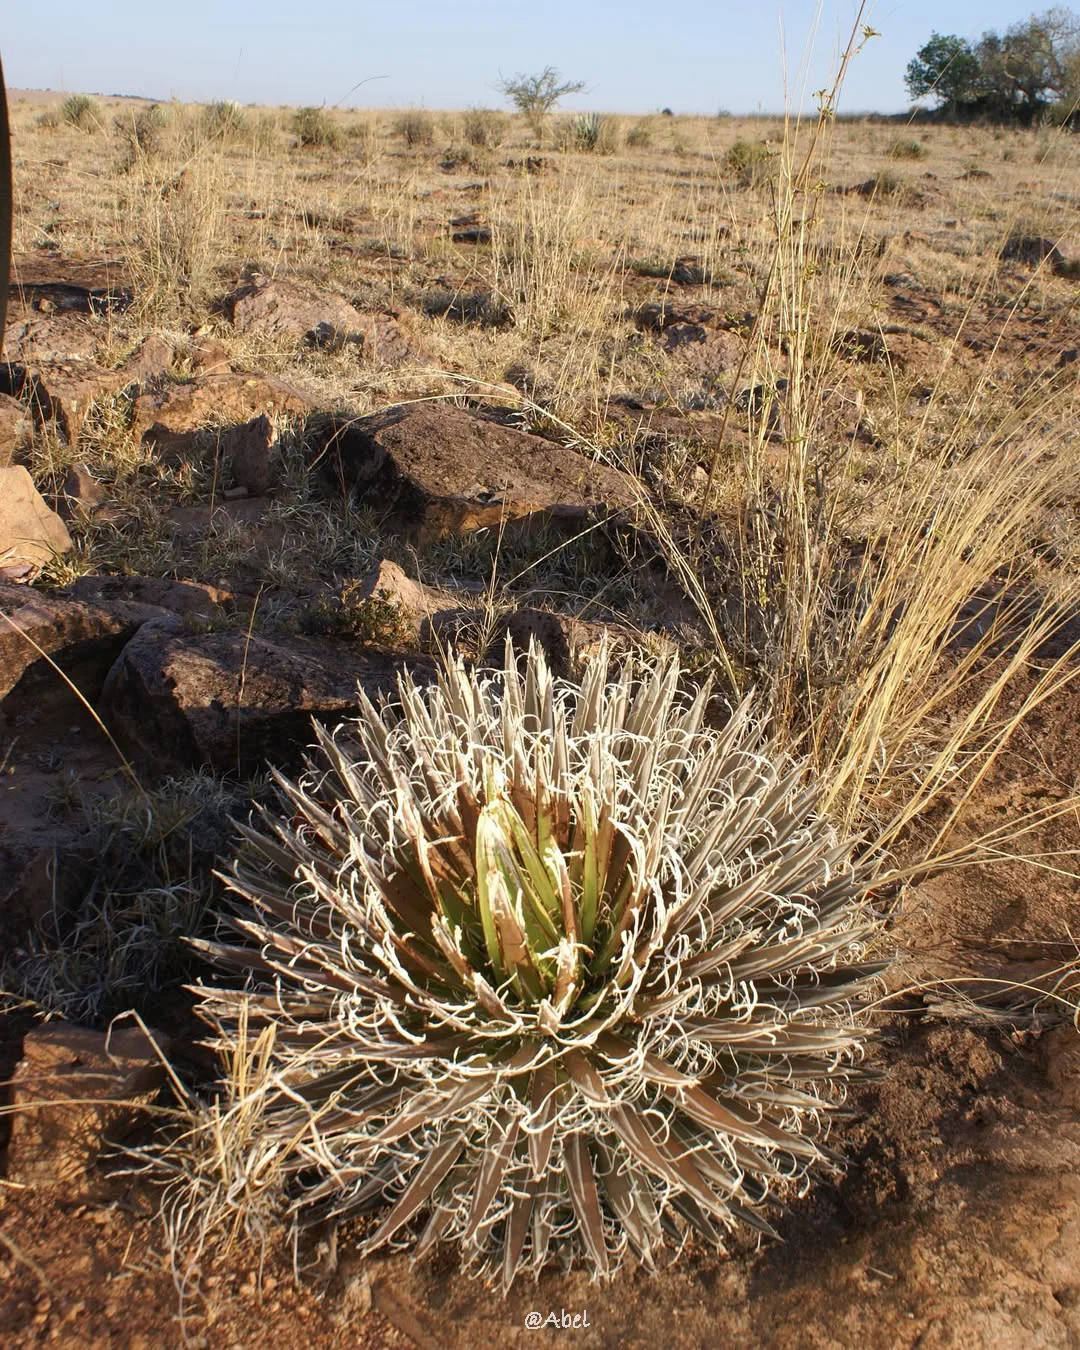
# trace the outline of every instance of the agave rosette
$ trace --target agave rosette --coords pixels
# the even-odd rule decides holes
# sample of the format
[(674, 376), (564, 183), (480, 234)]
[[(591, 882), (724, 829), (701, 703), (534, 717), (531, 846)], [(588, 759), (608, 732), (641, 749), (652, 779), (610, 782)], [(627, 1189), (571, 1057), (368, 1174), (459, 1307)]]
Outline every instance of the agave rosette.
[(299, 783), (276, 777), (285, 812), (248, 828), (228, 885), (242, 899), (232, 923), (243, 940), (203, 945), (217, 959), (249, 974), (244, 990), (203, 987), (201, 1011), (227, 1049), (261, 1021), (274, 1024), (274, 1071), (263, 1087), (261, 1148), (276, 1145), (293, 1179), (295, 1213), (323, 1217), (382, 1210), (368, 1244), (458, 1242), (468, 1258), (509, 1284), (522, 1266), (538, 1270), (554, 1252), (608, 1274), (628, 1252), (651, 1268), (664, 1247), (692, 1230), (716, 1246), (739, 1221), (769, 1232), (762, 1210), (769, 1195), (788, 1196), (829, 1160), (823, 1141), (867, 1034), (856, 1009), (881, 965), (866, 958), (879, 927), (865, 899), (870, 877), (818, 815), (801, 766), (771, 754), (746, 703), (719, 730), (708, 725), (709, 689), (682, 695), (676, 660), (643, 661), (612, 673), (606, 651), (591, 662), (580, 686), (555, 680), (535, 646), (521, 667), (508, 645), (504, 671), (479, 674), (448, 660), (430, 688), (403, 677), (397, 703), (377, 708), (364, 698), (358, 719), (318, 737), (317, 757)]

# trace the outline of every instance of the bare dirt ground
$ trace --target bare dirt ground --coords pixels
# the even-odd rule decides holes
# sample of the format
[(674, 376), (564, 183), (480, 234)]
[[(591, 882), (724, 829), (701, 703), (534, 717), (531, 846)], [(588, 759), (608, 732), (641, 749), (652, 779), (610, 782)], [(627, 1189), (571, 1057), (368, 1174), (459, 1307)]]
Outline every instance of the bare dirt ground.
[[(45, 118), (57, 100), (15, 93), (16, 246), (26, 283), (9, 325), (4, 360), (54, 380), (53, 411), (18, 448), (45, 500), (58, 505), (70, 469), (85, 464), (103, 499), (67, 513), (73, 548), (32, 577), (35, 589), (68, 597), (80, 577), (166, 578), (203, 587), (199, 604), (142, 589), (135, 600), (203, 665), (234, 630), (269, 646), (333, 639), (355, 650), (403, 644), (398, 615), (349, 608), (348, 589), (380, 558), (400, 562), (417, 582), (471, 596), (497, 591), (505, 613), (526, 607), (682, 645), (693, 665), (708, 641), (673, 577), (614, 532), (601, 543), (502, 542), (485, 526), (486, 482), (416, 485), (400, 449), (383, 498), (344, 508), (319, 476), (342, 441), (311, 430), (316, 414), (356, 420), (415, 398), (445, 402), (587, 456), (590, 474), (633, 473), (673, 514), (709, 509), (725, 529), (735, 517), (751, 427), (724, 412), (757, 381), (772, 391), (793, 372), (783, 342), (744, 362), (770, 258), (769, 183), (755, 179), (753, 148), (782, 138), (774, 123), (621, 118), (611, 156), (533, 145), (523, 126), (505, 123), (471, 140), (463, 117), (419, 114), (414, 138), (388, 114), (340, 114), (334, 144), (297, 148), (286, 111), (170, 109), (134, 130), (145, 103), (99, 99), (87, 131)], [(834, 1140), (847, 1162), (843, 1180), (819, 1185), (778, 1219), (781, 1242), (717, 1256), (693, 1245), (656, 1277), (626, 1271), (607, 1285), (553, 1270), (503, 1296), (462, 1274), (448, 1254), (412, 1266), (405, 1254), (359, 1261), (353, 1228), (206, 1257), (182, 1292), (173, 1276), (153, 1188), (95, 1165), (76, 1185), (29, 1188), (2, 1175), (8, 1118), (0, 1116), (0, 1341), (9, 1346), (524, 1346), (553, 1334), (527, 1328), (526, 1313), (583, 1313), (589, 1325), (557, 1331), (560, 1342), (584, 1346), (1005, 1347), (1080, 1346), (1080, 1040), (1074, 1027), (1080, 887), (1070, 865), (1080, 818), (1073, 809), (1023, 839), (1030, 859), (950, 871), (902, 890), (891, 931), (901, 954), (861, 1085)], [(1030, 402), (1059, 428), (1076, 427), (1080, 173), (1070, 135), (863, 122), (838, 127), (821, 200), (829, 223), (806, 267), (824, 279), (820, 437), (844, 448), (843, 505), (853, 538), (896, 511), (913, 478), (900, 463), (956, 458)], [(207, 863), (172, 849), (213, 792), (203, 781), (190, 799), (168, 784), (156, 807), (181, 825), (141, 832), (126, 813), (116, 755), (84, 708), (49, 685), (13, 682), (0, 740), (0, 846), (67, 849), (73, 837), (96, 875), (123, 866), (125, 894), (155, 891), (182, 906), (182, 882), (209, 888)], [(51, 956), (45, 934), (6, 936), (11, 1011), (0, 1013), (0, 1083), (7, 1080), (40, 1013), (99, 1026), (131, 1001), (180, 1042), (193, 1035), (181, 982), (203, 972), (162, 960), (152, 978), (90, 921), (79, 961)], [(1044, 701), (1017, 733), (960, 816), (961, 841), (1080, 789), (1080, 695), (1073, 683)], [(314, 289), (337, 337), (309, 340), (308, 318), (243, 325), (236, 286), (267, 277)], [(1080, 559), (1077, 501), (1065, 495), (1028, 541), (1041, 587), (1066, 594)], [(219, 780), (236, 783), (243, 685), (233, 723), (192, 732)], [(79, 639), (93, 695), (122, 645), (98, 614)], [(103, 260), (123, 305), (98, 290), (81, 310), (35, 276), (100, 279)], [(465, 500), (462, 532), (409, 533), (390, 490), (429, 520)], [(789, 450), (779, 423), (759, 437), (765, 483), (782, 475)], [(154, 758), (190, 753), (177, 736), (144, 744), (137, 768), (158, 788)], [(286, 711), (334, 709), (331, 695), (310, 679)], [(1006, 714), (1038, 675), (1033, 666), (1001, 704)], [(360, 478), (376, 454), (366, 442), (349, 463)], [(523, 475), (520, 512), (540, 510)], [(1034, 253), (1008, 255), (1008, 240), (1034, 240)], [(175, 406), (210, 389), (199, 414)], [(1072, 962), (1058, 1004), (1046, 992)], [(581, 469), (572, 508), (592, 489)], [(268, 701), (284, 677), (267, 665)], [(226, 427), (246, 436), (221, 451)]]

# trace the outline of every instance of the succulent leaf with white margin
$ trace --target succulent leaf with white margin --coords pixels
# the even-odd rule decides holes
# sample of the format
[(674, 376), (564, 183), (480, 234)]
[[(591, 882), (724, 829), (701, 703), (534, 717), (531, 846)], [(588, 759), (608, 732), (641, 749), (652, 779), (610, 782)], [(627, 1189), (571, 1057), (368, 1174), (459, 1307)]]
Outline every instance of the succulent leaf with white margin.
[(883, 963), (867, 959), (881, 926), (867, 898), (873, 875), (820, 817), (802, 765), (771, 751), (747, 701), (718, 730), (709, 724), (710, 689), (684, 695), (676, 659), (630, 661), (614, 673), (606, 648), (591, 661), (580, 685), (555, 680), (535, 645), (522, 665), (509, 647), (503, 671), (479, 673), (448, 657), (432, 687), (401, 677), (396, 701), (377, 708), (361, 693), (360, 716), (319, 739), (300, 782), (275, 775), (285, 813), (242, 828), (243, 845), (227, 881), (238, 898), (237, 941), (201, 944), (215, 960), (248, 974), (243, 990), (200, 986), (202, 1016), (232, 1050), (240, 1027), (274, 1023), (275, 1072), (263, 1103), (265, 1127), (288, 1155), (295, 1216), (342, 1216), (386, 1209), (367, 1245), (458, 1243), (469, 1261), (509, 1285), (523, 1265), (537, 1270), (554, 1251), (608, 1274), (630, 1253), (647, 1267), (691, 1229), (716, 1246), (740, 1222), (771, 1232), (761, 1211), (770, 1195), (782, 1200), (832, 1163), (824, 1136), (859, 1062), (867, 1028), (859, 1009)]

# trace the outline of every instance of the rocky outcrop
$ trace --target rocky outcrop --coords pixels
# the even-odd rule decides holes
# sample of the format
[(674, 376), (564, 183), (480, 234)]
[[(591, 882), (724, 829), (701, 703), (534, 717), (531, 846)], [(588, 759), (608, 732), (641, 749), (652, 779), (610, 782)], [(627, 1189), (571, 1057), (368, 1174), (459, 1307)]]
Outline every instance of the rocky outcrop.
[(5, 392), (25, 399), (38, 425), (52, 428), (69, 444), (74, 444), (95, 401), (113, 395), (132, 382), (122, 370), (105, 370), (90, 359), (52, 355), (33, 364), (10, 363), (0, 367), (0, 384)]
[(569, 449), (467, 411), (439, 404), (397, 406), (370, 417), (334, 421), (325, 432), (318, 462), (330, 483), (390, 513), (411, 536), (426, 539), (451, 533), (516, 524), (549, 525), (571, 530), (580, 529), (588, 518), (631, 507), (636, 497), (632, 478)]
[(256, 441), (266, 442), (266, 431), (273, 417), (302, 418), (313, 410), (309, 399), (291, 385), (273, 377), (241, 375), (226, 372), (202, 376), (192, 383), (163, 385), (136, 398), (132, 426), (144, 445), (152, 447), (156, 456), (169, 463), (192, 453), (200, 440), (213, 435), (223, 460), (235, 454), (242, 458)]
[(18, 585), (0, 583), (0, 700), (7, 714), (22, 700), (40, 701), (52, 689), (66, 695), (67, 688), (57, 668), (92, 702), (99, 696), (106, 674), (127, 641), (146, 618), (160, 615), (163, 610), (146, 606), (139, 612)]
[[(358, 683), (373, 697), (391, 692), (407, 658), (392, 652), (324, 638), (258, 635), (239, 629), (194, 634), (175, 618), (146, 623), (122, 651), (106, 682), (99, 710), (115, 735), (156, 772), (174, 772), (203, 765), (248, 776), (270, 764), (294, 770), (312, 739), (311, 718), (335, 722), (357, 708)], [(431, 666), (424, 657), (407, 661), (414, 668)]]
[(66, 676), (92, 704), (100, 697), (106, 676), (123, 649), (142, 624), (150, 620), (182, 615), (188, 623), (209, 624), (250, 608), (250, 601), (207, 584), (158, 578), (84, 576), (62, 590), (46, 591), (0, 582), (0, 704), (9, 717), (31, 703), (39, 710), (54, 694), (67, 698)]
[(333, 350), (349, 345), (357, 347), (365, 359), (386, 366), (399, 366), (421, 359), (415, 339), (406, 329), (397, 314), (361, 312), (342, 297), (290, 280), (281, 280), (255, 275), (239, 285), (223, 302), (223, 308), (238, 333)]

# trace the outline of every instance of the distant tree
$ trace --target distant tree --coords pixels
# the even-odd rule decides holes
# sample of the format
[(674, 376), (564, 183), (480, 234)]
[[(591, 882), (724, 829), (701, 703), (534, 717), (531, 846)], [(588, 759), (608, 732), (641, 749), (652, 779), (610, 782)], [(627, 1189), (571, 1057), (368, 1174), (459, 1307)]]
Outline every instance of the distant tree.
[(1080, 21), (1069, 11), (1058, 8), (1013, 25), (993, 48), (993, 61), (988, 63), (984, 76), (990, 84), (990, 92), (1025, 120), (1032, 120), (1053, 102), (1064, 96), (1069, 82), (1070, 67), (1080, 46)]
[(496, 86), (526, 118), (535, 135), (540, 139), (548, 116), (562, 98), (567, 95), (583, 91), (586, 87), (583, 81), (572, 81), (560, 82), (560, 74), (555, 68), (548, 66), (540, 74), (526, 75), (519, 74), (510, 79), (501, 79)]
[(942, 35), (935, 32), (907, 66), (905, 82), (911, 96), (916, 99), (930, 96), (946, 107), (954, 108), (971, 101), (976, 97), (980, 71), (980, 62), (968, 41), (956, 35)]
[(1033, 122), (1052, 106), (1066, 118), (1080, 96), (1080, 17), (1059, 6), (1012, 25), (1005, 33), (987, 32), (974, 46), (961, 36), (934, 34), (908, 65), (905, 80), (912, 98), (934, 98), (945, 110), (977, 112), (1011, 120)]

